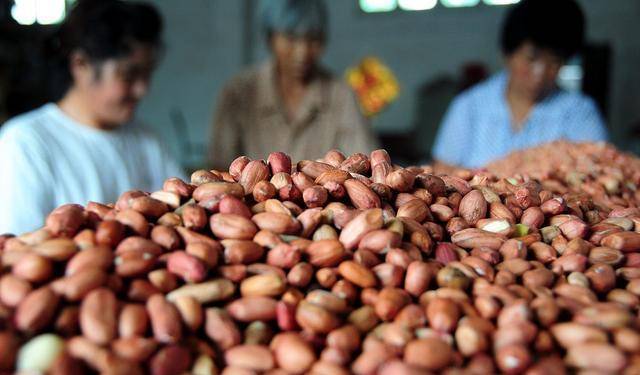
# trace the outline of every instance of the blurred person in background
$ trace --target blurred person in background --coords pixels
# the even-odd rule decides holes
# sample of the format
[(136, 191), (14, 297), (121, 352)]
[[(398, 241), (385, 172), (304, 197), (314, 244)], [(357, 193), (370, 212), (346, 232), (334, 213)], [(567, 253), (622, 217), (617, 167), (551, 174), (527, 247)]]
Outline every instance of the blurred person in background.
[(585, 25), (583, 13), (574, 0), (523, 0), (511, 9), (502, 28), (501, 43), (506, 69), (457, 96), (450, 106), (437, 134), (432, 157), (442, 166), (451, 165), (473, 168), (480, 167), (513, 151), (560, 139), (575, 141), (598, 141), (607, 139), (607, 132), (602, 117), (593, 100), (580, 93), (569, 93), (557, 87), (556, 80), (560, 69), (567, 60), (578, 52), (583, 45)]
[(173, 176), (183, 177), (183, 172), (156, 135), (132, 119), (139, 102), (146, 94), (161, 48), (162, 19), (154, 8), (142, 3), (113, 0), (80, 0), (61, 25), (53, 42), (56, 55), (49, 59), (55, 69), (51, 72), (51, 80), (57, 82), (60, 88), (56, 100), (32, 111), (9, 120), (2, 128), (0, 134), (0, 168), (3, 178), (0, 188), (0, 233), (20, 234), (41, 227), (47, 214), (57, 206), (67, 203), (85, 204), (89, 201), (115, 202), (121, 193), (134, 188), (147, 191), (160, 189), (165, 178)]
[(263, 29), (272, 58), (258, 66), (242, 73), (228, 82), (219, 96), (213, 124), (212, 137), (209, 148), (209, 163), (215, 167), (226, 170), (233, 159), (240, 155), (246, 155), (252, 158), (264, 158), (273, 150), (288, 152), (294, 160), (321, 158), (329, 149), (337, 148), (346, 153), (361, 152), (367, 153), (377, 147), (377, 142), (368, 123), (361, 113), (354, 94), (346, 84), (335, 78), (318, 64), (325, 47), (328, 30), (326, 5), (320, 0), (268, 0), (263, 2), (262, 13)]

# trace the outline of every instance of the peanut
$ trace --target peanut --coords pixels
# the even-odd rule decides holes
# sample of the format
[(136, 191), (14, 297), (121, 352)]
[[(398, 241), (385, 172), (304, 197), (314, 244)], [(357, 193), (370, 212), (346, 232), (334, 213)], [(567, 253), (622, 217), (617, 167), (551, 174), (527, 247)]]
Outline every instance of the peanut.
[[(536, 153), (517, 154), (488, 172), (456, 169), (440, 171), (440, 166), (402, 167), (393, 164), (384, 150), (346, 156), (333, 149), (321, 159), (293, 164), (285, 153), (272, 153), (266, 162), (239, 156), (227, 171), (198, 170), (189, 183), (171, 177), (160, 190), (150, 194), (136, 189), (123, 193), (115, 204), (64, 205), (50, 213), (45, 227), (20, 236), (0, 235), (0, 314), (1, 372), (28, 369), (58, 373), (79, 373), (85, 370), (117, 374), (154, 373), (209, 373), (238, 373), (355, 373), (406, 374), (430, 372), (463, 373), (562, 373), (568, 371), (626, 373), (637, 371), (640, 343), (635, 315), (640, 295), (640, 246), (640, 194), (636, 188), (640, 161), (605, 145), (553, 145), (563, 153), (553, 170), (539, 156), (559, 155), (557, 150), (541, 145)], [(67, 337), (64, 351), (51, 344), (45, 361), (16, 360), (17, 353), (31, 353), (41, 334)]]

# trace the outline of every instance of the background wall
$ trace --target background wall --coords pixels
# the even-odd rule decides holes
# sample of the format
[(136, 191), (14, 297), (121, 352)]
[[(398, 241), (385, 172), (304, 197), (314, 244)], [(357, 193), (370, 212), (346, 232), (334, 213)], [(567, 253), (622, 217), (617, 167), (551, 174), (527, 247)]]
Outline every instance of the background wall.
[[(416, 126), (417, 92), (421, 85), (444, 76), (456, 75), (462, 64), (471, 61), (484, 62), (494, 72), (501, 68), (501, 60), (497, 40), (502, 19), (508, 8), (481, 6), (459, 9), (438, 8), (422, 12), (396, 12), (381, 14), (364, 14), (359, 9), (356, 0), (326, 0), (330, 10), (330, 28), (329, 43), (323, 62), (336, 73), (342, 75), (345, 69), (366, 55), (377, 55), (396, 73), (402, 88), (401, 96), (390, 108), (374, 120), (374, 128), (382, 134), (411, 132)], [(141, 118), (160, 131), (176, 153), (180, 152), (184, 163), (193, 167), (202, 163), (208, 138), (215, 99), (223, 84), (247, 64), (256, 63), (268, 56), (256, 17), (256, 0), (231, 1), (227, 0), (152, 0), (165, 16), (167, 49), (166, 55), (156, 75), (150, 96), (145, 101), (139, 114)], [(589, 42), (610, 44), (612, 51), (612, 66), (609, 103), (609, 122), (614, 142), (624, 148), (640, 152), (640, 142), (629, 137), (631, 124), (640, 120), (640, 30), (637, 19), (640, 15), (640, 0), (579, 0), (587, 16)], [(422, 141), (427, 148), (439, 123), (435, 115), (432, 120), (420, 124)], [(186, 132), (188, 139), (178, 135), (177, 131)]]

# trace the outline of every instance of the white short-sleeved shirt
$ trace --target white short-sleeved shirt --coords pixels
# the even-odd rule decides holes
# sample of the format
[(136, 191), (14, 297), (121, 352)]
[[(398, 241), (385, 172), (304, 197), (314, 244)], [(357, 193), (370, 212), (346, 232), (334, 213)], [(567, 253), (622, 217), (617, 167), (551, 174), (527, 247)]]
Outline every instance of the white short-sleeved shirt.
[(20, 234), (41, 227), (48, 213), (60, 205), (67, 203), (85, 204), (90, 200), (104, 203), (115, 202), (122, 192), (133, 189), (152, 191), (161, 189), (164, 179), (174, 176), (184, 178), (184, 172), (157, 137), (148, 129), (135, 122), (108, 131), (95, 129), (78, 123), (63, 113), (55, 103), (49, 103), (37, 109), (9, 120), (0, 129), (0, 233)]
[(511, 113), (506, 97), (508, 78), (507, 72), (502, 72), (458, 95), (449, 108), (441, 125), (434, 146), (433, 155), (436, 159), (451, 164), (472, 168), (480, 167), (513, 151), (561, 139), (573, 141), (602, 141), (607, 139), (607, 131), (602, 118), (593, 100), (582, 94), (569, 92), (559, 89), (546, 97), (534, 107), (520, 130), (516, 132), (512, 127)]

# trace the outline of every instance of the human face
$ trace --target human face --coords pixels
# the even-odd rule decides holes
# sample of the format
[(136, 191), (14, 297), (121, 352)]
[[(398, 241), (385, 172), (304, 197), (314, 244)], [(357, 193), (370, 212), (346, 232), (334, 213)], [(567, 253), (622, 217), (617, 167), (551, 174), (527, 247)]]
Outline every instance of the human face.
[(290, 34), (276, 32), (272, 37), (271, 42), (272, 50), (275, 56), (279, 73), (287, 77), (299, 80), (304, 80), (309, 78), (322, 54), (324, 47), (324, 43), (321, 37), (315, 36), (298, 36)]
[(507, 67), (510, 72), (510, 85), (518, 92), (525, 95), (531, 100), (536, 101), (541, 99), (550, 91), (554, 88), (556, 80), (559, 70), (565, 61), (548, 49), (540, 48), (529, 42), (526, 42), (510, 55), (506, 57), (506, 63)]
[(157, 51), (154, 47), (139, 45), (133, 49), (132, 53), (125, 57), (116, 59), (109, 59), (100, 63), (92, 63), (86, 64), (86, 69), (80, 70), (74, 74), (74, 88), (83, 97), (87, 107), (87, 111), (94, 120), (98, 127), (107, 129), (121, 126), (132, 119), (139, 102), (147, 93), (152, 73), (155, 67)]

